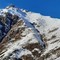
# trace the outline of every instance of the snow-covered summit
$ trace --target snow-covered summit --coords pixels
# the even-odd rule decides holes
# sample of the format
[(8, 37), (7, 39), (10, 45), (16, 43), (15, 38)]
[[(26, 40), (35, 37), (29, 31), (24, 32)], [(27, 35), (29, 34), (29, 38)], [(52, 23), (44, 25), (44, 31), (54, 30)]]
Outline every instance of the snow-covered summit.
[(0, 22), (1, 20), (0, 27), (0, 38), (3, 38), (1, 43), (0, 44), (0, 60), (53, 60), (51, 59), (55, 60), (58, 60), (60, 57), (60, 19), (54, 18), (52, 18), (48, 16), (44, 16), (38, 13), (30, 12), (27, 11), (19, 8), (14, 7), (16, 6), (10, 5), (12, 6), (9, 6), (4, 9), (0, 9)]

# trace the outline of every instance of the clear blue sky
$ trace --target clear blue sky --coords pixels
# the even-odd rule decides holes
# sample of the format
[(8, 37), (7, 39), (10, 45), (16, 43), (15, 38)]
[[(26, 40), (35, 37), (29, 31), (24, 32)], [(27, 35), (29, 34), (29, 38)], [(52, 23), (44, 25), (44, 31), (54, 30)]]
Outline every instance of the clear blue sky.
[(27, 10), (35, 12), (40, 13), (43, 15), (46, 15), (58, 18), (60, 18), (60, 0), (0, 0), (0, 8), (3, 8), (7, 6), (8, 5), (12, 4), (16, 5), (16, 7), (22, 8)]

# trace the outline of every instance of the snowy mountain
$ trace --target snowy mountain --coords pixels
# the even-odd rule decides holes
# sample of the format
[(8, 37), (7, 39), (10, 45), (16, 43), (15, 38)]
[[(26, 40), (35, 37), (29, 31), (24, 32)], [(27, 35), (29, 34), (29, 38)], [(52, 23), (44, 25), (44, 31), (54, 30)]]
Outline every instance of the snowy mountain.
[(14, 6), (9, 6), (4, 9), (0, 9), (0, 60), (60, 60), (60, 19), (54, 18), (52, 18), (48, 16), (44, 16), (38, 13), (31, 12), (18, 8), (17, 8)]

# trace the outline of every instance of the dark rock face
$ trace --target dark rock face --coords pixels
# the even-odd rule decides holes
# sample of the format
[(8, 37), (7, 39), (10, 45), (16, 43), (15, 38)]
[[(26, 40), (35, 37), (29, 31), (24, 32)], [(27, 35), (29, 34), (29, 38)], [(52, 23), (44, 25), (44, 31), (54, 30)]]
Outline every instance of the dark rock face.
[(2, 40), (6, 35), (11, 28), (12, 26), (13, 25), (17, 22), (18, 18), (18, 16), (14, 15), (14, 16), (11, 14), (7, 12), (5, 17), (4, 18), (1, 14), (0, 19), (0, 43)]

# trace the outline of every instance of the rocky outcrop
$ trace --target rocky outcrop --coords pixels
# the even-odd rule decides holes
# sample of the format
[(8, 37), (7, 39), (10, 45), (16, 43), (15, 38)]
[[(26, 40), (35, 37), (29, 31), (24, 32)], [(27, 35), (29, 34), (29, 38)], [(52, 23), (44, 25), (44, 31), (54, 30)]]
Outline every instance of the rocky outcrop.
[(13, 24), (14, 25), (16, 23), (19, 17), (16, 15), (12, 15), (12, 14), (8, 12), (4, 14), (7, 15), (5, 17), (2, 15), (0, 15), (0, 43), (2, 40), (6, 35), (11, 28)]

